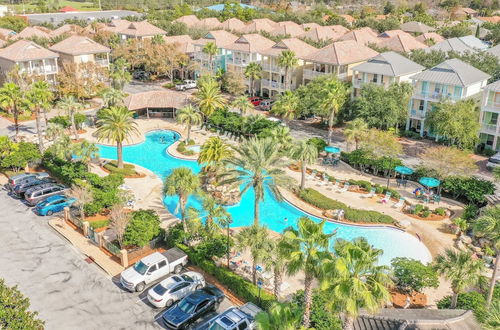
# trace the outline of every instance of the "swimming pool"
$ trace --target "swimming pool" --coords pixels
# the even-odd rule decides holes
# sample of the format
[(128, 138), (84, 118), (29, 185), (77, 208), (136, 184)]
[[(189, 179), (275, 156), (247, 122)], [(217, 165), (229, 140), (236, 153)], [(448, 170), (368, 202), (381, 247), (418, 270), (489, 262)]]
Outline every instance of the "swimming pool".
[[(391, 260), (396, 257), (406, 257), (420, 260), (425, 263), (431, 261), (431, 255), (423, 243), (413, 236), (397, 229), (384, 227), (367, 227), (326, 222), (325, 231), (330, 232), (337, 231), (336, 237), (351, 240), (357, 237), (365, 237), (374, 247), (385, 250), (379, 263), (389, 265)], [(168, 176), (174, 168), (183, 166), (190, 168), (195, 172), (200, 172), (200, 167), (196, 161), (183, 160), (171, 156), (166, 149), (179, 138), (179, 134), (172, 131), (161, 130), (147, 133), (145, 141), (139, 144), (123, 147), (123, 154), (124, 161), (136, 164), (150, 170), (162, 178)], [(269, 191), (265, 191), (265, 200), (260, 205), (260, 222), (270, 229), (280, 233), (287, 227), (291, 226), (296, 227), (296, 220), (302, 216), (308, 216), (317, 221), (321, 220), (304, 212), (288, 203), (276, 200)], [(254, 200), (253, 191), (249, 190), (242, 197), (240, 203), (227, 207), (233, 218), (232, 227), (247, 226), (253, 224), (253, 206)], [(99, 145), (100, 154), (101, 158), (116, 159), (116, 147)], [(177, 207), (178, 197), (165, 197), (164, 202), (169, 211), (179, 217)], [(201, 209), (201, 200), (192, 197), (188, 202), (189, 206)]]

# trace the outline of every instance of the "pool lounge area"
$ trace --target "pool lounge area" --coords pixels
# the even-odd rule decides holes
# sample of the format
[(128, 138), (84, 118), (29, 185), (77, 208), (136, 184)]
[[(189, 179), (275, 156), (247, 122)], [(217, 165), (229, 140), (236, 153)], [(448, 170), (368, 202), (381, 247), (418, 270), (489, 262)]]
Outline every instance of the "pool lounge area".
[[(425, 263), (432, 260), (431, 254), (425, 245), (415, 237), (399, 229), (385, 226), (371, 226), (355, 225), (331, 222), (327, 222), (325, 226), (325, 232), (336, 232), (335, 238), (340, 238), (351, 240), (357, 237), (365, 237), (374, 247), (385, 250), (379, 263), (388, 265), (394, 257), (406, 257), (420, 260)], [(124, 161), (136, 164), (150, 170), (162, 179), (169, 175), (172, 170), (178, 167), (187, 167), (198, 173), (201, 167), (196, 162), (174, 157), (168, 153), (167, 148), (180, 138), (179, 133), (169, 130), (155, 130), (145, 134), (145, 141), (141, 143), (124, 147), (123, 152)], [(266, 190), (264, 200), (261, 204), (261, 217), (260, 222), (271, 230), (281, 233), (289, 226), (295, 227), (297, 219), (303, 216), (308, 216), (317, 222), (322, 220), (299, 209), (286, 201), (278, 201)], [(250, 190), (244, 193), (239, 204), (227, 207), (233, 218), (232, 227), (247, 226), (253, 224), (253, 205), (254, 201), (253, 192)], [(112, 146), (98, 145), (101, 158), (116, 159), (116, 148)], [(177, 197), (164, 197), (164, 205), (173, 214), (179, 217), (177, 205), (178, 201)], [(201, 209), (201, 201), (197, 198), (191, 198), (188, 202), (189, 206)]]

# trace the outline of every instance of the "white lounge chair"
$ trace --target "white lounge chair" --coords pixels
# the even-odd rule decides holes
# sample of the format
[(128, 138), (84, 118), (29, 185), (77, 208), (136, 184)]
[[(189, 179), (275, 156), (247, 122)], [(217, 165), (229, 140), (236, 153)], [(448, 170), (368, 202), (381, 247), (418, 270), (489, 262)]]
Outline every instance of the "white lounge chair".
[(394, 208), (399, 208), (403, 207), (405, 200), (404, 198), (400, 198), (398, 202), (393, 205)]
[(373, 187), (370, 191), (370, 193), (365, 197), (367, 198), (371, 198), (375, 196), (376, 189), (374, 188)]
[(343, 188), (339, 189), (338, 192), (342, 193), (347, 191), (349, 188), (350, 184), (348, 183), (344, 183), (344, 184)]
[(390, 200), (391, 194), (390, 192), (386, 192), (385, 196), (379, 201), (384, 204), (385, 204), (389, 202)]

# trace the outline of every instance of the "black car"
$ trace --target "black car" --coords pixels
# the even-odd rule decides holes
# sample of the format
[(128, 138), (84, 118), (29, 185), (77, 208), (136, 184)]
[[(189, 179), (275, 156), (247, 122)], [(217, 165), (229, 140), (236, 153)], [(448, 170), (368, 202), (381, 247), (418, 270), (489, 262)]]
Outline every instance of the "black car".
[(15, 186), (12, 190), (13, 195), (18, 198), (24, 198), (24, 194), (28, 189), (47, 183), (53, 183), (57, 182), (53, 179), (49, 177), (41, 179), (36, 179), (36, 178), (32, 180), (23, 182)]
[(191, 324), (202, 316), (209, 312), (216, 310), (224, 298), (224, 293), (219, 289), (214, 286), (207, 286), (203, 288), (195, 291), (181, 300), (162, 314), (162, 319), (166, 327), (172, 329), (186, 329)]

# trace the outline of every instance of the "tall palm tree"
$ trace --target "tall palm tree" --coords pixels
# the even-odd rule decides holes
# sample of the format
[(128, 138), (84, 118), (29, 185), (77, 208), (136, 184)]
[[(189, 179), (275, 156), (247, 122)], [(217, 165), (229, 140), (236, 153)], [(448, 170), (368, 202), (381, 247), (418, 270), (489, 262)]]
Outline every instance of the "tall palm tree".
[(102, 95), (105, 107), (118, 106), (123, 106), (124, 104), (123, 100), (125, 96), (125, 94), (122, 90), (114, 88), (107, 88), (103, 93)]
[(222, 108), (226, 105), (227, 101), (221, 93), (219, 84), (213, 79), (206, 79), (199, 84), (199, 88), (195, 95), (195, 101), (198, 105), (201, 111), (204, 115), (206, 119), (218, 109)]
[(7, 112), (14, 116), (15, 136), (16, 141), (18, 140), (19, 128), (19, 124), (18, 120), (22, 105), (23, 101), (24, 94), (20, 87), (14, 83), (5, 82), (0, 89), (0, 105), (7, 110)]
[(390, 301), (390, 294), (387, 288), (392, 284), (389, 273), (389, 267), (378, 265), (378, 259), (383, 252), (382, 250), (372, 248), (365, 238), (357, 238), (352, 242), (342, 240), (338, 240), (335, 245), (334, 250), (336, 258), (328, 261), (324, 266), (324, 277), (322, 283), (323, 288), (330, 292), (332, 297), (330, 306), (340, 309), (345, 315), (343, 330), (349, 330), (353, 329), (354, 319), (358, 316), (360, 309), (364, 308), (373, 314), (386, 303)]
[(263, 257), (263, 262), (267, 270), (272, 270), (274, 277), (274, 285), (273, 292), (276, 298), (278, 299), (280, 295), (281, 286), (283, 281), (283, 276), (286, 272), (286, 269), (288, 265), (288, 255), (286, 255), (279, 250), (279, 246), (283, 236), (278, 239), (272, 240), (271, 243), (272, 244), (270, 252)]
[(59, 139), (63, 136), (65, 135), (65, 130), (63, 126), (59, 124), (55, 123), (49, 123), (49, 124), (46, 129), (46, 135), (49, 140), (53, 142), (54, 142)]
[(110, 64), (110, 71), (109, 75), (112, 81), (112, 86), (116, 89), (123, 90), (125, 84), (132, 80), (132, 76), (129, 70), (130, 65), (126, 61), (124, 58), (117, 58), (114, 62)]
[(257, 328), (259, 330), (295, 330), (300, 328), (300, 323), (301, 315), (300, 308), (290, 303), (280, 303), (276, 302), (271, 306), (267, 312), (261, 312), (257, 314), (255, 319)]
[(495, 287), (497, 275), (500, 267), (500, 207), (496, 206), (496, 207), (487, 208), (481, 215), (474, 223), (473, 227), (474, 235), (480, 237), (484, 237), (488, 239), (491, 243), (496, 252), (496, 256), (494, 265), (493, 272), (491, 279), (487, 299), (487, 305), (490, 306), (493, 296), (493, 292)]
[(451, 307), (452, 309), (456, 308), (458, 295), (468, 288), (481, 284), (485, 280), (482, 274), (485, 269), (484, 263), (485, 262), (479, 259), (475, 260), (470, 253), (463, 251), (456, 252), (448, 248), (443, 255), (436, 256), (434, 268), (444, 276), (447, 280), (451, 281), (452, 293)]
[(259, 224), (259, 203), (264, 200), (264, 191), (267, 186), (277, 199), (281, 199), (282, 197), (278, 187), (283, 186), (288, 184), (289, 178), (285, 176), (283, 168), (287, 163), (280, 154), (280, 150), (270, 138), (262, 139), (251, 138), (240, 145), (239, 149), (235, 149), (236, 155), (228, 159), (226, 163), (231, 167), (222, 174), (223, 184), (231, 184), (235, 186), (244, 186), (239, 194), (244, 194), (248, 189), (253, 188), (254, 192), (254, 224)]
[(230, 105), (234, 108), (239, 109), (240, 113), (240, 115), (243, 115), (250, 111), (252, 111), (254, 108), (253, 104), (249, 101), (247, 97), (243, 95), (236, 98)]
[(179, 124), (185, 125), (187, 132), (187, 141), (190, 142), (190, 137), (191, 129), (192, 125), (197, 125), (201, 124), (203, 120), (202, 115), (198, 109), (189, 104), (179, 110), (176, 114), (176, 119)]
[(72, 132), (73, 132), (75, 140), (79, 139), (75, 118), (75, 114), (79, 111), (83, 109), (83, 105), (80, 103), (78, 101), (74, 96), (63, 96), (58, 103), (58, 107), (67, 114), (70, 120)]
[(245, 77), (249, 79), (250, 81), (250, 92), (251, 96), (255, 96), (255, 81), (260, 80), (262, 76), (262, 65), (256, 62), (250, 62), (245, 69), (244, 73)]
[(290, 128), (286, 126), (279, 125), (273, 129), (269, 132), (269, 136), (273, 141), (277, 145), (282, 149), (283, 153), (287, 153), (285, 151), (292, 145), (293, 139), (291, 135), (290, 134)]
[(349, 92), (347, 86), (339, 80), (335, 79), (327, 82), (323, 88), (324, 97), (322, 102), (321, 107), (325, 109), (328, 114), (328, 143), (330, 144), (332, 139), (333, 131), (333, 126), (335, 122), (335, 117), (338, 112), (344, 105), (347, 100)]
[(97, 121), (98, 127), (96, 133), (99, 141), (108, 140), (116, 142), (117, 146), (117, 168), (123, 168), (123, 142), (129, 140), (132, 135), (140, 134), (137, 128), (137, 124), (133, 119), (133, 113), (125, 107), (110, 107), (110, 108), (102, 111), (101, 118)]
[(35, 114), (37, 134), (38, 138), (39, 149), (43, 154), (44, 148), (43, 139), (42, 135), (40, 117), (42, 113), (46, 109), (50, 108), (51, 103), (54, 97), (53, 93), (50, 88), (49, 84), (45, 81), (37, 81), (32, 84), (30, 90), (26, 93), (26, 98), (30, 107)]
[(367, 136), (368, 132), (368, 125), (362, 118), (357, 118), (353, 120), (348, 122), (347, 122), (344, 130), (344, 134), (348, 142), (355, 142), (355, 149), (357, 150), (360, 142)]
[(73, 152), (78, 159), (87, 166), (87, 169), (90, 170), (90, 164), (92, 160), (98, 158), (99, 154), (99, 148), (93, 143), (88, 142), (87, 140), (83, 140), (83, 141), (79, 143), (74, 146)]
[(213, 73), (214, 71), (214, 65), (213, 60), (214, 56), (216, 56), (218, 52), (218, 48), (214, 42), (208, 42), (207, 45), (206, 43), (201, 51), (209, 57), (209, 62), (210, 72)]
[(236, 240), (236, 244), (238, 249), (243, 250), (248, 248), (251, 256), (252, 262), (252, 281), (255, 285), (257, 281), (257, 264), (263, 260), (263, 257), (271, 251), (272, 245), (270, 238), (268, 236), (267, 228), (258, 224), (253, 224), (253, 225), (246, 227), (237, 235)]
[(310, 323), (310, 318), (312, 299), (312, 287), (314, 279), (320, 278), (323, 263), (331, 257), (328, 249), (330, 238), (335, 234), (324, 234), (325, 219), (321, 223), (317, 223), (307, 217), (301, 217), (297, 223), (297, 229), (287, 228), (283, 234), (283, 239), (280, 243), (279, 248), (281, 253), (289, 256), (287, 271), (288, 275), (294, 275), (300, 271), (305, 272), (304, 289), (304, 312), (302, 320), (303, 327), (309, 328)]
[(273, 105), (271, 111), (272, 114), (275, 114), (281, 117), (286, 121), (290, 121), (296, 118), (298, 114), (298, 110), (299, 99), (297, 95), (291, 91), (287, 90), (281, 95), (279, 97)]
[(173, 196), (177, 195), (179, 199), (179, 206), (181, 214), (181, 218), (184, 230), (187, 235), (188, 233), (186, 222), (186, 207), (188, 199), (190, 196), (198, 193), (200, 186), (200, 182), (199, 178), (190, 168), (184, 167), (180, 167), (173, 170), (170, 175), (166, 177), (164, 184), (164, 193), (168, 196)]
[(203, 209), (206, 213), (205, 227), (208, 234), (209, 238), (212, 238), (221, 228), (217, 219), (227, 217), (228, 213), (225, 208), (221, 205), (217, 203), (217, 202), (211, 195), (205, 194), (203, 198)]
[(306, 167), (308, 164), (312, 164), (316, 162), (318, 158), (318, 152), (317, 147), (307, 142), (307, 140), (300, 140), (295, 143), (292, 147), (290, 151), (290, 157), (294, 160), (298, 161), (300, 165), (301, 171), (301, 178), (300, 189), (304, 189), (305, 185), (306, 171)]
[(296, 57), (294, 52), (290, 50), (283, 50), (278, 57), (278, 67), (283, 68), (285, 72), (285, 90), (289, 90), (290, 80), (290, 76), (289, 78), (290, 71), (298, 65), (298, 58)]
[(233, 151), (230, 146), (226, 143), (218, 136), (214, 136), (209, 138), (202, 146), (197, 160), (199, 164), (204, 166), (205, 170), (214, 171), (218, 168), (222, 167), (224, 161), (231, 157), (233, 155)]
[(231, 267), (230, 266), (230, 241), (231, 243), (230, 236), (230, 226), (232, 223), (232, 219), (231, 214), (227, 211), (226, 215), (218, 218), (216, 220), (219, 226), (226, 229), (227, 247), (226, 260), (227, 258), (227, 268)]

